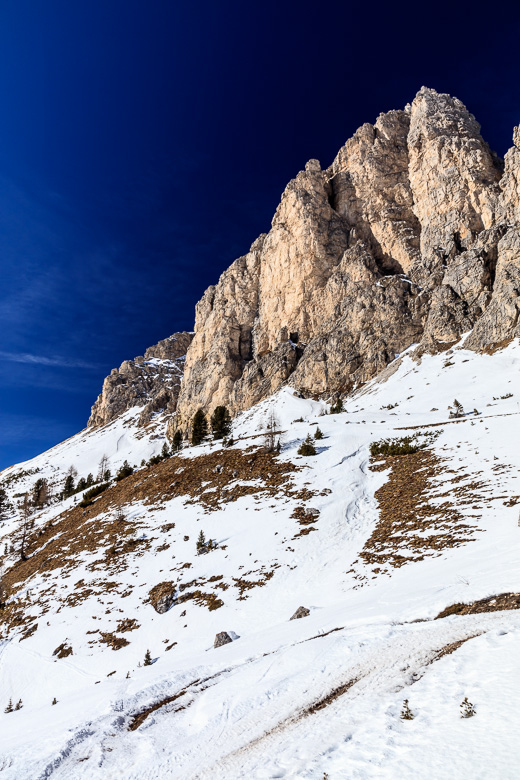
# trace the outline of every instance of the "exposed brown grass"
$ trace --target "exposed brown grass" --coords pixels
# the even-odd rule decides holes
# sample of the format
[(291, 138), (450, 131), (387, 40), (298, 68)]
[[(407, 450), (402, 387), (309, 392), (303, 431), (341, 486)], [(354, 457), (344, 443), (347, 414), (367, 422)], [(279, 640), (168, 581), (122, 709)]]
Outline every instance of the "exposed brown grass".
[(388, 565), (399, 567), (414, 560), (421, 560), (427, 555), (434, 555), (445, 549), (459, 546), (472, 540), (475, 528), (467, 524), (462, 516), (448, 500), (435, 505), (428, 500), (429, 496), (434, 497), (436, 488), (434, 477), (443, 472), (442, 461), (429, 450), (422, 450), (415, 453), (388, 457), (372, 465), (372, 469), (377, 471), (392, 468), (388, 479), (375, 495), (379, 503), (380, 515), (377, 525), (360, 554), (360, 558), (370, 565)]
[(513, 593), (505, 593), (488, 597), (469, 604), (459, 603), (454, 604), (447, 607), (438, 614), (435, 619), (440, 619), (452, 615), (464, 615), (509, 610), (515, 610), (520, 609), (520, 593)]

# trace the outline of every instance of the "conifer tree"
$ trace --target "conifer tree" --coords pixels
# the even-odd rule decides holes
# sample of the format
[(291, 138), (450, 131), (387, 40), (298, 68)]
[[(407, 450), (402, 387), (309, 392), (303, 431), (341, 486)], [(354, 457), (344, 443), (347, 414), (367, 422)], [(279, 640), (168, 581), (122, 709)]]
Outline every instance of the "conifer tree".
[(211, 427), (214, 440), (225, 438), (230, 434), (231, 428), (231, 420), (229, 412), (226, 406), (217, 406), (214, 411), (211, 417)]
[(462, 702), (460, 706), (461, 718), (467, 718), (472, 717), (476, 714), (476, 710), (474, 705), (470, 702), (466, 696)]
[(309, 432), (304, 442), (303, 441), (298, 450), (298, 454), (305, 456), (311, 456), (316, 455), (316, 450), (311, 436)]
[(315, 440), (322, 440), (324, 437), (322, 432), (320, 428), (318, 427), (315, 432), (314, 437)]
[(8, 713), (13, 712), (14, 707), (13, 709), (12, 699), (10, 697), (8, 704), (4, 710), (5, 713)]
[(180, 430), (179, 429), (175, 431), (172, 442), (172, 448), (175, 452), (176, 451), (180, 450), (182, 446), (182, 434)]
[(0, 521), (4, 520), (7, 516), (10, 506), (7, 494), (4, 488), (0, 488)]
[(133, 468), (129, 464), (126, 459), (123, 464), (119, 469), (116, 476), (116, 481), (120, 481), (133, 473)]
[(66, 477), (63, 490), (63, 497), (66, 498), (70, 497), (75, 491), (74, 478), (73, 474), (68, 474)]
[(22, 561), (28, 560), (25, 553), (25, 547), (27, 535), (32, 509), (30, 500), (28, 494), (24, 494), (23, 501), (19, 504), (20, 514), (21, 545), (20, 548), (20, 557)]
[(208, 427), (207, 420), (202, 409), (199, 408), (193, 417), (191, 441), (192, 445), (197, 445), (201, 443), (207, 435), (208, 431)]
[(199, 554), (204, 551), (205, 551), (206, 547), (206, 540), (204, 532), (201, 529), (196, 545), (197, 551)]
[(56, 705), (58, 703), (56, 697), (54, 697), (52, 701), (52, 705)]
[(404, 699), (403, 705), (400, 716), (402, 720), (410, 720), (414, 719), (415, 715), (414, 714), (410, 709), (408, 699)]
[(342, 398), (338, 398), (336, 402), (332, 404), (330, 410), (330, 414), (336, 414), (340, 413), (344, 411), (344, 406)]
[(20, 710), (23, 706), (22, 700), (20, 699), (19, 699), (15, 707), (16, 712), (17, 711)]
[(145, 654), (143, 665), (146, 666), (152, 665), (153, 662), (151, 656), (149, 649), (148, 648)]

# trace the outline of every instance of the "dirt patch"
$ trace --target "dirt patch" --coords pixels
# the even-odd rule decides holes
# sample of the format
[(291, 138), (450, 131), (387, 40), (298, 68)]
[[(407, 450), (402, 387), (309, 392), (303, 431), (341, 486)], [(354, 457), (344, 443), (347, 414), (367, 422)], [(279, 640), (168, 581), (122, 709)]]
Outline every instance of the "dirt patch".
[(433, 663), (443, 657), (447, 655), (451, 654), (457, 650), (466, 642), (474, 638), (480, 634), (476, 634), (465, 638), (451, 643), (445, 646), (439, 650), (431, 660), (430, 663)]
[(73, 648), (67, 644), (66, 640), (56, 648), (53, 653), (53, 656), (57, 656), (57, 658), (65, 658), (69, 656), (69, 655), (73, 655)]
[(187, 689), (184, 689), (176, 694), (165, 698), (145, 709), (133, 716), (128, 727), (128, 731), (133, 731), (139, 728), (149, 715), (167, 705), (177, 700), (186, 694)]
[(513, 340), (513, 338), (508, 338), (487, 346), (481, 350), (483, 354), (492, 355), (501, 350), (507, 347)]
[(116, 628), (116, 632), (123, 633), (135, 630), (139, 628), (140, 624), (137, 623), (136, 619), (130, 618), (125, 618), (127, 619), (120, 620)]
[(114, 650), (118, 650), (130, 644), (126, 638), (122, 637), (118, 637), (115, 633), (111, 632), (100, 632), (101, 637), (99, 641), (108, 645)]
[(239, 596), (238, 600), (244, 600), (248, 597), (244, 595), (245, 592), (258, 587), (262, 587), (274, 576), (274, 571), (264, 573), (263, 578), (253, 581), (248, 580), (241, 578), (233, 578), (233, 582), (239, 591)]
[(520, 609), (520, 593), (505, 593), (499, 595), (491, 596), (474, 602), (469, 604), (457, 603), (447, 607), (438, 614), (435, 619), (440, 619), (452, 615), (464, 615), (509, 610), (515, 610)]
[[(425, 556), (438, 554), (445, 549), (459, 546), (473, 540), (476, 528), (467, 524), (462, 516), (448, 499), (435, 505), (428, 499), (437, 498), (441, 495), (434, 480), (439, 474), (447, 474), (440, 459), (429, 450), (421, 450), (411, 454), (391, 456), (373, 463), (371, 467), (375, 472), (391, 468), (389, 478), (375, 494), (380, 510), (379, 522), (361, 552), (359, 557), (367, 564), (380, 566), (387, 565), (398, 567), (413, 561), (422, 560)], [(457, 488), (451, 492), (468, 490), (471, 486)]]
[(348, 691), (354, 684), (358, 682), (358, 678), (354, 678), (339, 686), (331, 691), (327, 695), (310, 706), (303, 711), (302, 716), (303, 717), (313, 714), (325, 708), (331, 704), (337, 699)]

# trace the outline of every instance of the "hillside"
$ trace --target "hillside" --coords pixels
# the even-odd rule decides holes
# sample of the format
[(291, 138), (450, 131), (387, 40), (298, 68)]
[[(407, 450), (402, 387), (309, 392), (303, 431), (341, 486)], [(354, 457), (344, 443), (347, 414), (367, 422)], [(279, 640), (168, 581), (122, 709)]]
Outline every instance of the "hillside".
[[(5, 470), (0, 476), (13, 504), (43, 476), (59, 491), (72, 464), (80, 476), (96, 475), (103, 454), (112, 475), (109, 487), (84, 508), (79, 505), (83, 493), (50, 503), (31, 517), (26, 560), (20, 560), (20, 518), (13, 511), (0, 527), (9, 598), (2, 612), (0, 671), (1, 708), (22, 699), (22, 709), (1, 715), (0, 776), (6, 780), (44, 778), (383, 778), (516, 778), (520, 755), (517, 743), (520, 633), (520, 458), (518, 449), (520, 347), (518, 340), (480, 353), (464, 347), (475, 335), (467, 332), (458, 343), (434, 354), (419, 354), (415, 343), (373, 379), (344, 398), (344, 411), (330, 415), (330, 402), (305, 398), (288, 386), (233, 418), (233, 446), (210, 441), (149, 465), (139, 465), (162, 451), (170, 415), (158, 410), (145, 425), (136, 406), (107, 424), (90, 428), (32, 460)], [(411, 437), (407, 454), (369, 454), (372, 443)], [(282, 451), (266, 452), (263, 439), (273, 411)], [(315, 440), (316, 455), (305, 457), (296, 452), (304, 439), (319, 428), (324, 438)], [(458, 708), (465, 696), (475, 705), (477, 716), (462, 720)], [(116, 483), (113, 476), (126, 460), (137, 469)], [(215, 548), (196, 553), (200, 531)], [(399, 718), (405, 698), (416, 717), (410, 721)], [(232, 642), (213, 648), (218, 632), (227, 632)], [(464, 406), (460, 417), (452, 418), (454, 398)], [(289, 620), (301, 605), (310, 613), (301, 619)], [(147, 649), (154, 663), (143, 666)]]

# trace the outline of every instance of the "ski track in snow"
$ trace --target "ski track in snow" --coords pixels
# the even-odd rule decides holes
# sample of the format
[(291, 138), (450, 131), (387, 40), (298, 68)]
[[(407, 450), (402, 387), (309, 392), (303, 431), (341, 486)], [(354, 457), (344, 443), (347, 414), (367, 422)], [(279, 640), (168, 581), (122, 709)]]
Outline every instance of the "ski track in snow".
[[(457, 349), (415, 362), (405, 353), (399, 357), (397, 370), (384, 381), (374, 380), (347, 400), (345, 413), (324, 417), (325, 403), (300, 398), (287, 388), (235, 419), (232, 433), (240, 448), (255, 444), (272, 407), (284, 432), (281, 457), (306, 467), (292, 476), (296, 487), (318, 492), (305, 503), (320, 510), (313, 533), (300, 537), (292, 511), (303, 502), (284, 496), (246, 496), (209, 514), (177, 497), (160, 508), (134, 502), (128, 512), (153, 544), (121, 573), (87, 569), (96, 554), (86, 554), (68, 579), (34, 577), (20, 595), (36, 594), (51, 582), (65, 597), (81, 578), (96, 591), (77, 606), (60, 605), (51, 594), (45, 616), (34, 601), (26, 609), (37, 617), (38, 631), (20, 643), (16, 632), (0, 643), (0, 780), (117, 780), (181, 780), (298, 778), (316, 780), (395, 778), (516, 780), (520, 771), (519, 715), (516, 704), (520, 690), (520, 610), (432, 619), (446, 606), (520, 589), (520, 531), (515, 497), (520, 498), (519, 403), (520, 344), (516, 343), (490, 357)], [(378, 521), (379, 509), (374, 493), (390, 475), (369, 470), (369, 443), (379, 439), (415, 433), (414, 427), (439, 434), (431, 446), (444, 468), (433, 480), (476, 531), (475, 540), (381, 574), (359, 561), (351, 568)], [(3, 471), (0, 482), (24, 469), (39, 471), (13, 481), (10, 494), (28, 491), (38, 475), (62, 480), (70, 464), (83, 476), (96, 472), (101, 455), (106, 454), (113, 474), (125, 459), (137, 465), (162, 450), (165, 422), (159, 415), (148, 431), (137, 429), (133, 409), (111, 425), (81, 433), (27, 463)], [(149, 588), (162, 580), (190, 581), (221, 574), (229, 588), (216, 592), (225, 604), (214, 612), (188, 601), (159, 616), (145, 600)], [(135, 617), (141, 627), (124, 635), (131, 644), (117, 651), (91, 641), (125, 617)], [(317, 422), (325, 435), (314, 458), (297, 458), (296, 449), (312, 427)], [(219, 549), (203, 557), (193, 554), (199, 529), (222, 541)], [(233, 577), (257, 581), (262, 570), (275, 572), (265, 585), (248, 590), (240, 601)], [(133, 716), (180, 692), (180, 697), (151, 713), (135, 731), (127, 730)], [(447, 408), (455, 398), (481, 414), (450, 421)], [(44, 524), (75, 502), (72, 498), (34, 515), (37, 525)], [(235, 632), (239, 639), (214, 651), (212, 645), (216, 631)], [(477, 716), (462, 720), (458, 709), (465, 695), (476, 705)], [(52, 652), (65, 639), (74, 647), (74, 655), (58, 660)], [(8, 714), (1, 713), (9, 698), (23, 698), (23, 710)], [(167, 550), (155, 549), (162, 540), (161, 526), (174, 522)], [(95, 588), (103, 578), (115, 579), (120, 588), (105, 594)], [(299, 604), (311, 609), (307, 619), (288, 621)], [(403, 722), (399, 711), (407, 698), (416, 718)], [(138, 668), (148, 647), (157, 661), (148, 668)], [(183, 451), (183, 456), (214, 451), (218, 444)], [(15, 517), (0, 526), (0, 539), (14, 530)], [(464, 640), (457, 650), (438, 658), (443, 647)], [(441, 505), (447, 497), (430, 497), (432, 505)], [(329, 696), (329, 704), (311, 710)], [(167, 653), (165, 644), (178, 643)]]

